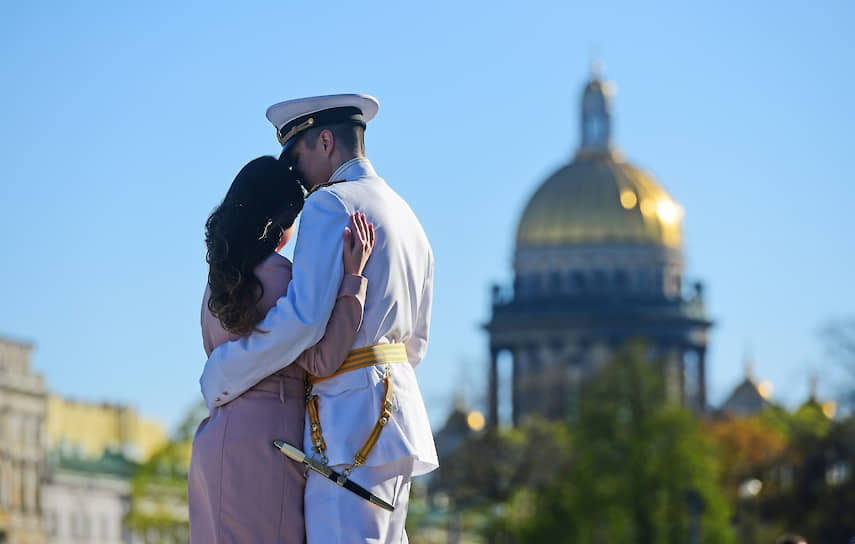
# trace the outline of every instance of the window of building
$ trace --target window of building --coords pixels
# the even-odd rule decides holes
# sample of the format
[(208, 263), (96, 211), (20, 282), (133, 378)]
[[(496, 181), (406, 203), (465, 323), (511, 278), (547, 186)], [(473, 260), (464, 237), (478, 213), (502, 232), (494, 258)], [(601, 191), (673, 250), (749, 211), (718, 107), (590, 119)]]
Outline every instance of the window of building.
[(587, 288), (585, 275), (581, 271), (577, 271), (572, 273), (572, 277), (571, 284), (574, 291), (580, 292), (584, 292)]
[(629, 289), (629, 277), (626, 272), (622, 270), (617, 270), (614, 275), (614, 281), (616, 288), (620, 291), (625, 291)]
[(563, 278), (560, 272), (555, 271), (550, 274), (550, 283), (549, 288), (550, 292), (555, 293), (564, 292)]
[(539, 280), (537, 276), (533, 275), (527, 275), (522, 280), (523, 288), (523, 292), (528, 295), (538, 292), (538, 288)]
[(636, 287), (639, 292), (646, 293), (651, 291), (649, 276), (648, 272), (645, 270), (638, 270), (635, 276), (635, 281)]
[(602, 270), (595, 270), (593, 274), (593, 278), (594, 288), (599, 291), (605, 290), (608, 285), (608, 281), (606, 273)]

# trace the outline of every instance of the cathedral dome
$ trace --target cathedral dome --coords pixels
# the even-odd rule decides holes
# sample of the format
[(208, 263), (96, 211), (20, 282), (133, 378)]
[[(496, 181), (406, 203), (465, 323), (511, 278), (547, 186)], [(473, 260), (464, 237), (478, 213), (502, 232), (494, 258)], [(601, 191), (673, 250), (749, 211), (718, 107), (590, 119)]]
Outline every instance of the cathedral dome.
[(611, 143), (611, 98), (614, 86), (600, 80), (597, 69), (583, 91), (581, 105), (581, 144), (574, 160), (550, 176), (535, 193), (525, 208), (518, 227), (516, 241), (518, 249), (590, 244), (622, 244), (649, 245), (680, 249), (682, 209), (655, 180), (651, 175), (623, 161)]
[(643, 244), (679, 248), (681, 243), (681, 209), (652, 176), (618, 158), (615, 152), (579, 153), (573, 162), (558, 170), (543, 183), (526, 206), (518, 227), (516, 240), (517, 248), (590, 244)]

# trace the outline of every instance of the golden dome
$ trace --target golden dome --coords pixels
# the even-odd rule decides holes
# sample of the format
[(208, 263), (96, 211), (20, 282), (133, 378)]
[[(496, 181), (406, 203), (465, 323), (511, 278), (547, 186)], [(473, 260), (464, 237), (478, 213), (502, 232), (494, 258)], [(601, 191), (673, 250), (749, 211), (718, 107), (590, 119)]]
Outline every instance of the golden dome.
[(652, 176), (622, 161), (614, 152), (586, 153), (580, 151), (575, 160), (552, 175), (534, 194), (522, 215), (517, 232), (517, 248), (556, 246), (571, 244), (649, 244), (679, 249), (681, 243), (681, 229), (682, 209), (659, 185)]

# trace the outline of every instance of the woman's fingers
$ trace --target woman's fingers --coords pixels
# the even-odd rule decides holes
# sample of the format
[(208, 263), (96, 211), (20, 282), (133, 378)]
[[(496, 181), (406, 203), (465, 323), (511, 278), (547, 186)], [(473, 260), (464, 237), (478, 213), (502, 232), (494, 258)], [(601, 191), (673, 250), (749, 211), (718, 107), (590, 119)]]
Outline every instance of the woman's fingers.
[(360, 227), (357, 214), (351, 214), (351, 229), (355, 237), (352, 240), (352, 248), (354, 248), (358, 245), (361, 245), (361, 238)]
[(367, 221), (367, 217), (366, 216), (365, 223), (366, 239), (367, 239), (369, 246), (369, 247), (373, 247), (373, 241), (372, 228), (373, 228), (372, 224)]
[(350, 226), (349, 230), (350, 234), (348, 238), (352, 251), (364, 253), (369, 251), (373, 248), (375, 241), (375, 234), (374, 225), (368, 222), (366, 215), (361, 212), (354, 212), (350, 217)]
[(364, 249), (367, 238), (365, 227), (365, 221), (364, 214), (358, 212), (357, 217), (357, 223), (359, 230), (360, 242)]
[(367, 224), (366, 219), (364, 213), (360, 213), (359, 219), (360, 229), (360, 235), (363, 245), (368, 241)]
[(364, 237), (363, 240), (367, 245), (367, 249), (373, 248), (375, 241), (375, 236), (373, 223), (369, 223), (366, 216), (363, 214), (361, 214), (361, 222), (362, 232)]

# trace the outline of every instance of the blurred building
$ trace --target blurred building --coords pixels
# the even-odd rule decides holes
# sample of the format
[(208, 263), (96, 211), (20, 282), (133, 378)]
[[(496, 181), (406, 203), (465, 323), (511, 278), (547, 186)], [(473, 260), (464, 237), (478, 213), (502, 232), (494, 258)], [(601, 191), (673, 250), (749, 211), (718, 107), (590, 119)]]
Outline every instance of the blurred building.
[[(488, 423), (497, 424), (500, 394), (509, 394), (514, 425), (528, 414), (538, 413), (551, 418), (562, 418), (572, 413), (580, 384), (605, 363), (619, 346), (636, 337), (647, 340), (651, 359), (661, 363), (670, 398), (698, 412), (707, 409), (705, 369), (707, 332), (711, 324), (704, 311), (702, 284), (695, 283), (685, 290), (681, 227), (683, 210), (649, 173), (625, 161), (612, 142), (611, 86), (595, 70), (583, 91), (581, 103), (581, 143), (572, 160), (545, 180), (527, 204), (517, 227), (513, 286), (493, 286), (492, 315), (487, 325), (490, 353)], [(511, 359), (511, 385), (500, 393), (499, 368), (501, 359)]]
[(124, 524), (124, 520), (130, 509), (130, 481), (138, 467), (121, 454), (107, 451), (98, 459), (86, 459), (73, 454), (69, 456), (55, 449), (50, 455), (48, 476), (42, 486), (43, 508), (49, 544), (69, 544), (85, 542), (97, 542), (107, 544), (129, 544), (137, 542)]
[(817, 376), (815, 372), (810, 376), (809, 389), (809, 398), (800, 406), (799, 410), (812, 410), (822, 414), (826, 418), (830, 420), (834, 418), (837, 412), (837, 403), (832, 400), (821, 401), (818, 396), (817, 389)]
[(21, 544), (41, 544), (46, 542), (43, 528), (42, 505), (39, 485), (45, 474), (45, 452), (44, 429), (47, 393), (43, 378), (31, 369), (31, 344), (4, 339), (0, 339), (0, 438), (0, 532), (0, 543)]
[(736, 386), (719, 408), (718, 415), (726, 417), (749, 417), (760, 413), (764, 410), (772, 407), (771, 397), (773, 389), (771, 382), (766, 381), (760, 382), (755, 379), (753, 372), (753, 367), (751, 359), (747, 357), (745, 365), (745, 376), (742, 382)]
[(467, 410), (465, 401), (461, 395), (455, 399), (455, 406), (440, 429), (434, 433), (434, 439), (438, 456), (441, 460), (456, 451), (468, 437), (482, 429), (484, 425), (484, 418), (480, 412)]
[[(745, 378), (731, 392), (713, 414), (717, 419), (728, 418), (734, 419), (748, 418), (762, 414), (765, 410), (773, 410), (786, 411), (784, 407), (775, 403), (772, 398), (774, 388), (772, 382), (756, 378), (753, 369), (753, 360), (747, 356), (745, 363)], [(821, 420), (833, 420), (837, 410), (837, 403), (831, 400), (820, 401), (817, 392), (817, 378), (815, 374), (810, 377), (808, 398), (792, 414), (797, 415), (807, 413), (814, 414)]]
[(48, 398), (48, 415), (46, 424), (47, 444), (49, 450), (61, 450), (68, 454), (72, 452), (83, 458), (100, 458), (107, 450), (121, 452), (126, 458), (139, 462), (145, 461), (159, 448), (167, 442), (167, 435), (163, 424), (141, 418), (132, 407), (120, 404), (86, 402), (67, 399), (51, 394)]
[(142, 464), (167, 443), (166, 431), (161, 424), (141, 418), (132, 407), (120, 404), (83, 402), (50, 395), (47, 401), (47, 417), (45, 426), (48, 468), (42, 487), (44, 515), (49, 544), (68, 544), (82, 542), (100, 542), (118, 544), (130, 544), (140, 541), (127, 526), (126, 519), (131, 509), (131, 481)]

